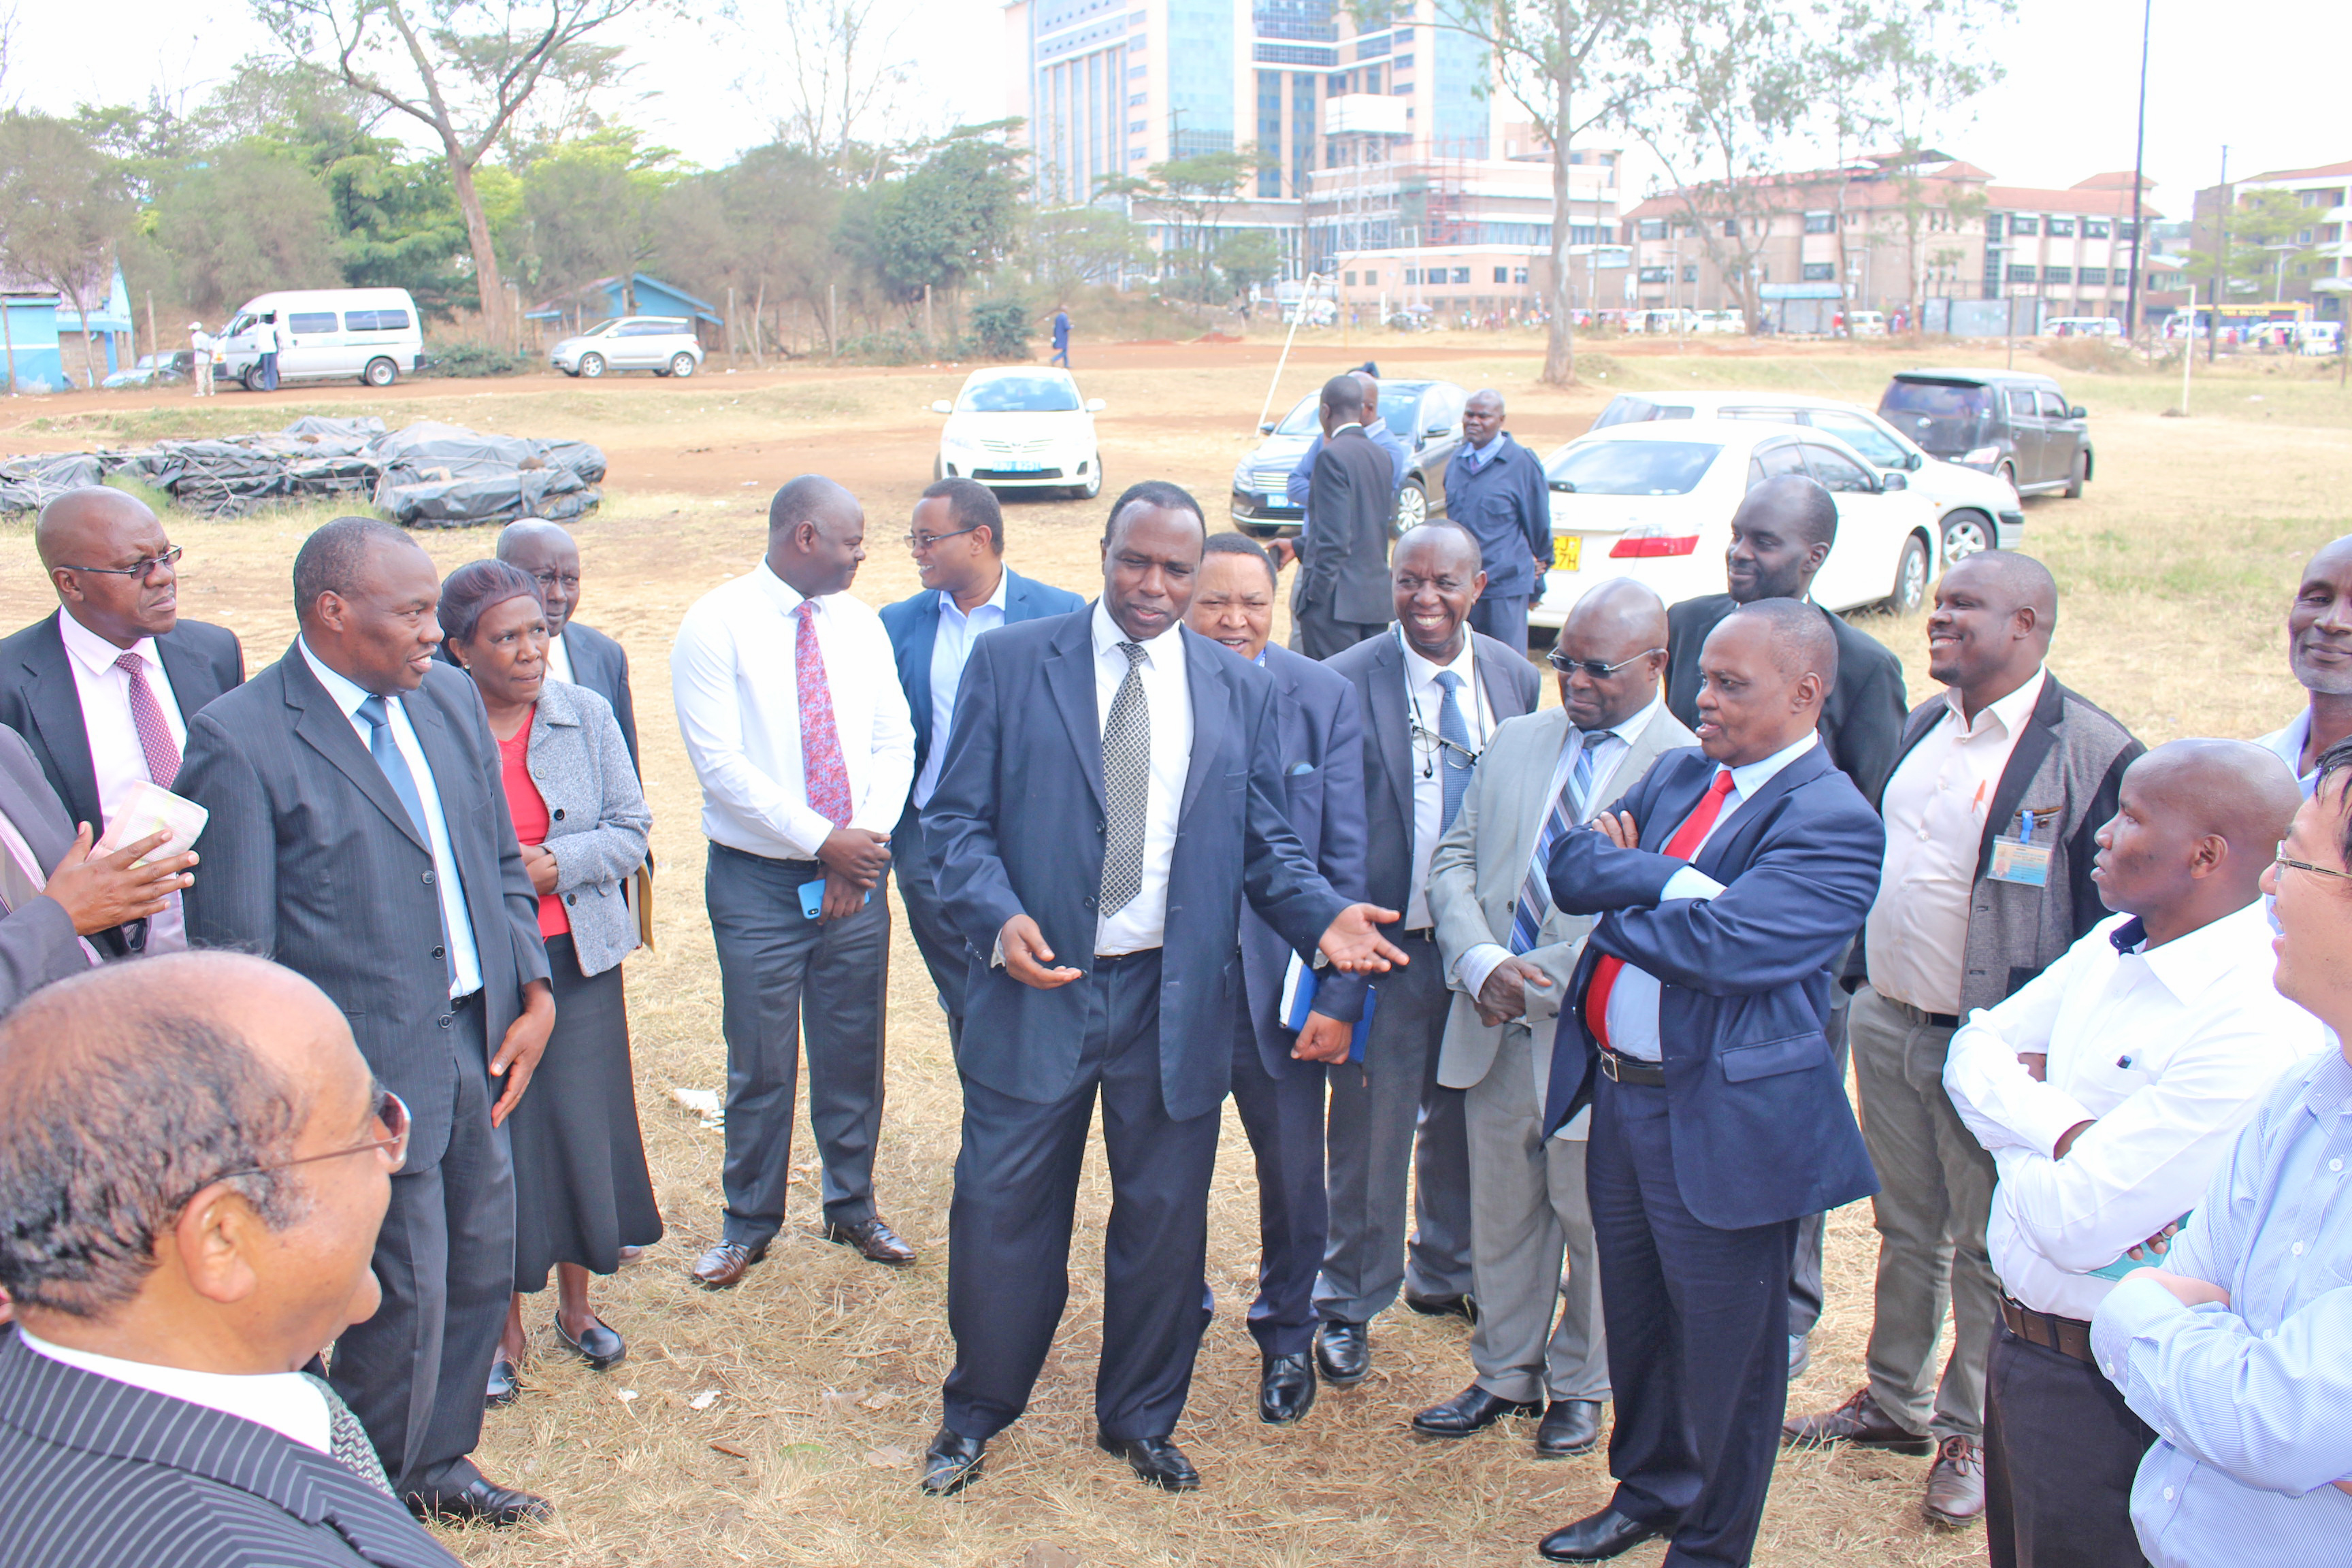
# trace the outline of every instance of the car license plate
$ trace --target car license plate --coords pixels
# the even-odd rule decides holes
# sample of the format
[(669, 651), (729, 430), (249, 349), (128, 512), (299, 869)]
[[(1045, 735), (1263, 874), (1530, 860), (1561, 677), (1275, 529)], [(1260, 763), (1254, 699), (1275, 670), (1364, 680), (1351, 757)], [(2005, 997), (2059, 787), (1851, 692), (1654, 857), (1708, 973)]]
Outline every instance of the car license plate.
[(1288, 499), (1286, 493), (1279, 491), (1267, 491), (1265, 497), (1265, 505), (1276, 507), (1288, 506)]
[(1577, 535), (1555, 535), (1553, 565), (1557, 570), (1574, 572), (1580, 570), (1582, 538)]
[(1001, 472), (1026, 473), (1042, 471), (1044, 465), (1041, 461), (1024, 459), (1008, 459), (995, 465)]

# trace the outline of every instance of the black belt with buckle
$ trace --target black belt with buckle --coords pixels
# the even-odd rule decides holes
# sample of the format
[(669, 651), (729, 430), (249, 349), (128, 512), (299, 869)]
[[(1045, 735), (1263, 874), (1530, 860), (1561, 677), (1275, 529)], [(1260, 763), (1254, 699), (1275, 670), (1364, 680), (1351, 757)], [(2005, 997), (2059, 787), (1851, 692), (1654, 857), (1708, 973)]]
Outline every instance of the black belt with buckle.
[(1667, 1084), (1663, 1064), (1628, 1057), (1604, 1047), (1600, 1049), (1601, 1071), (1612, 1080), (1623, 1085), (1663, 1088)]
[(2005, 1296), (2000, 1300), (2002, 1319), (2010, 1331), (2027, 1342), (2083, 1362), (2096, 1364), (2090, 1339), (2090, 1324), (2085, 1321), (2039, 1311)]

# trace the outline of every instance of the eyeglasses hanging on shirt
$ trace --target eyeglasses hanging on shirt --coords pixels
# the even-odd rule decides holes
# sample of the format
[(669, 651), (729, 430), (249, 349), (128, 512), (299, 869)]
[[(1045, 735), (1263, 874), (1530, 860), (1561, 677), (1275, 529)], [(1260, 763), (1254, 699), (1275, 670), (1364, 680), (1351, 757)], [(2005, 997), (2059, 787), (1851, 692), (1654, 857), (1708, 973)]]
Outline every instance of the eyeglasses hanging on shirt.
[[(1475, 725), (1470, 745), (1448, 738), (1440, 733), (1441, 718), (1426, 711), (1423, 695), (1417, 685), (1408, 685), (1408, 697), (1411, 708), (1410, 726), (1413, 746), (1421, 763), (1421, 773), (1424, 779), (1435, 776), (1438, 757), (1444, 755), (1450, 767), (1466, 771), (1476, 765), (1494, 726), (1473, 645), (1470, 685)], [(1401, 647), (1412, 651), (1400, 627), (1396, 633)]]

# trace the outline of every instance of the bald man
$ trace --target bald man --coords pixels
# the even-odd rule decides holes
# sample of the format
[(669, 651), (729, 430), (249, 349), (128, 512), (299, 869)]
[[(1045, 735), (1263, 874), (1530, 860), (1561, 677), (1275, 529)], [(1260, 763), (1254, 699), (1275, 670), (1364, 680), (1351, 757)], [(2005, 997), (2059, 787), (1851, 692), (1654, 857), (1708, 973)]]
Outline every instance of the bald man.
[(764, 558), (749, 573), (704, 595), (685, 616), (671, 657), (674, 699), (686, 751), (703, 789), (702, 827), (709, 841), (705, 897), (719, 963), (728, 1071), (721, 1234), (689, 1273), (706, 1289), (732, 1288), (761, 1259), (785, 1220), (799, 1058), (805, 1036), (811, 1120), (822, 1163), (823, 1235), (886, 1267), (911, 1266), (916, 1254), (877, 1214), (872, 1177), (882, 1112), (888, 916), (880, 882), (890, 863), (889, 841), (914, 777), (914, 730), (887, 632), (877, 612), (848, 594), (864, 557), (864, 510), (845, 488), (819, 475), (789, 480), (772, 499)]
[(2316, 784), (2318, 759), (2334, 744), (2352, 736), (2352, 535), (2322, 545), (2305, 568), (2287, 617), (2290, 669), (2309, 695), (2305, 709), (2282, 729), (2261, 739), (2260, 744), (2282, 758), (2308, 795)]
[(576, 541), (562, 525), (541, 519), (524, 519), (509, 524), (498, 536), (497, 557), (530, 574), (538, 584), (549, 629), (548, 676), (583, 686), (604, 697), (614, 710), (633, 763), (641, 769), (626, 652), (615, 639), (574, 619), (582, 596), (581, 556)]
[(1506, 411), (1502, 395), (1492, 388), (1476, 391), (1466, 400), (1463, 418), (1464, 441), (1447, 463), (1444, 477), (1446, 515), (1478, 538), (1488, 584), (1472, 616), (1475, 628), (1515, 648), (1526, 648), (1528, 605), (1541, 597), (1544, 576), (1553, 564), (1549, 483), (1540, 459), (1503, 429)]
[[(2116, 721), (2058, 682), (2044, 667), (2058, 612), (2055, 584), (2041, 563), (2010, 551), (1971, 555), (1946, 573), (1927, 624), (1930, 673), (1948, 688), (1909, 715), (1882, 799), (1887, 842), (1879, 894), (1867, 923), (1847, 1026), (1867, 1141), (1883, 1185), (1873, 1207), (1880, 1245), (1866, 1385), (1834, 1409), (1790, 1421), (1787, 1440), (1934, 1454), (1923, 1506), (1947, 1525), (1969, 1525), (1983, 1512), (1982, 1412), (1984, 1367), (1998, 1320), (1998, 1292), (1985, 1247), (1996, 1167), (1959, 1120), (1942, 1085), (1951, 1034), (1970, 1013), (1998, 1005), (2051, 964), (2105, 914), (2094, 879), (2095, 836), (2116, 813), (2122, 774), (2143, 749)], [(1948, 1304), (1956, 1329), (1939, 1379), (1934, 1359)]]
[(2323, 1048), (2321, 1023), (2274, 988), (2273, 931), (2258, 886), (2303, 799), (2287, 765), (2258, 745), (2233, 740), (2180, 740), (2145, 753), (2123, 775), (2118, 811), (2098, 829), (2093, 877), (2110, 915), (2006, 1002), (1973, 1014), (1952, 1039), (1943, 1078), (1959, 1118), (2000, 1167), (1988, 1238), (1990, 1259), (2003, 1293), (1985, 1394), (1989, 1543), (1993, 1568), (2104, 1568), (2143, 1562), (2128, 1511), (2134, 1477), (2155, 1436), (2091, 1357), (2090, 1321), (2125, 1270), (2161, 1260), (2167, 1233), (2199, 1202), (2243, 1125), (2284, 1071)]
[(1548, 1140), (1541, 1117), (1560, 1004), (1592, 922), (1554, 907), (1543, 872), (1559, 835), (1587, 823), (1664, 753), (1696, 744), (1696, 738), (1665, 710), (1659, 684), (1664, 663), (1665, 607), (1652, 589), (1628, 578), (1591, 587), (1572, 610), (1549, 658), (1558, 675), (1561, 705), (1504, 721), (1497, 729), (1431, 863), (1429, 900), (1451, 1003), (1436, 1074), (1443, 1088), (1465, 1091), (1473, 1289), (1479, 1310), (1470, 1344), (1475, 1380), (1463, 1393), (1415, 1417), (1415, 1431), (1433, 1437), (1463, 1437), (1508, 1409), (1543, 1416), (1533, 1439), (1538, 1458), (1570, 1458), (1593, 1447), (1609, 1386), (1591, 1217), (1585, 1189), (1585, 1116)]
[[(35, 529), (35, 546), (61, 607), (0, 642), (0, 721), (21, 734), (71, 818), (101, 837), (139, 784), (173, 787), (186, 742), (188, 721), (216, 697), (244, 682), (245, 668), (238, 638), (226, 628), (178, 617), (178, 556), (153, 511), (130, 493), (100, 486), (69, 491), (44, 508)], [(176, 894), (150, 921), (100, 940), (101, 952), (170, 951), (186, 946), (184, 912)]]
[(1657, 1535), (1671, 1538), (1666, 1563), (1730, 1567), (1748, 1562), (1769, 1486), (1786, 1392), (1787, 1274), (1799, 1219), (1868, 1194), (1876, 1184), (1824, 1030), (1834, 970), (1876, 891), (1884, 834), (1866, 801), (1831, 760), (1817, 733), (1821, 703), (1836, 680), (1837, 642), (1818, 611), (1791, 599), (1771, 599), (1738, 609), (1712, 632), (1703, 651), (1697, 747), (1666, 753), (1591, 827), (1561, 833), (1546, 866), (1552, 903), (1565, 914), (1598, 917), (1561, 1004), (1575, 1023), (1556, 1032), (1542, 1131), (1557, 1134), (1588, 1102), (1592, 1109), (1587, 1165), (1616, 1412), (1608, 1459), (1618, 1486), (1607, 1507), (1547, 1537), (1538, 1550), (1554, 1562), (1600, 1562)]

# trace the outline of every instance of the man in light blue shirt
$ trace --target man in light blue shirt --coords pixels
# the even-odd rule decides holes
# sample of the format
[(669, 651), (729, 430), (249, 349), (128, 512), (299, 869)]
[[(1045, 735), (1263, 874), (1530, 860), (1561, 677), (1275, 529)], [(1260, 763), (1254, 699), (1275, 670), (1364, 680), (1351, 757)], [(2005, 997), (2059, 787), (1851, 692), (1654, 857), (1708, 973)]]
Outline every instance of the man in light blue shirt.
[(2309, 694), (2308, 706), (2284, 727), (2260, 739), (2259, 743), (2281, 756), (2309, 795), (2316, 781), (2318, 758), (2332, 745), (2352, 735), (2352, 535), (2324, 545), (2305, 566), (2287, 622), (2291, 670)]

